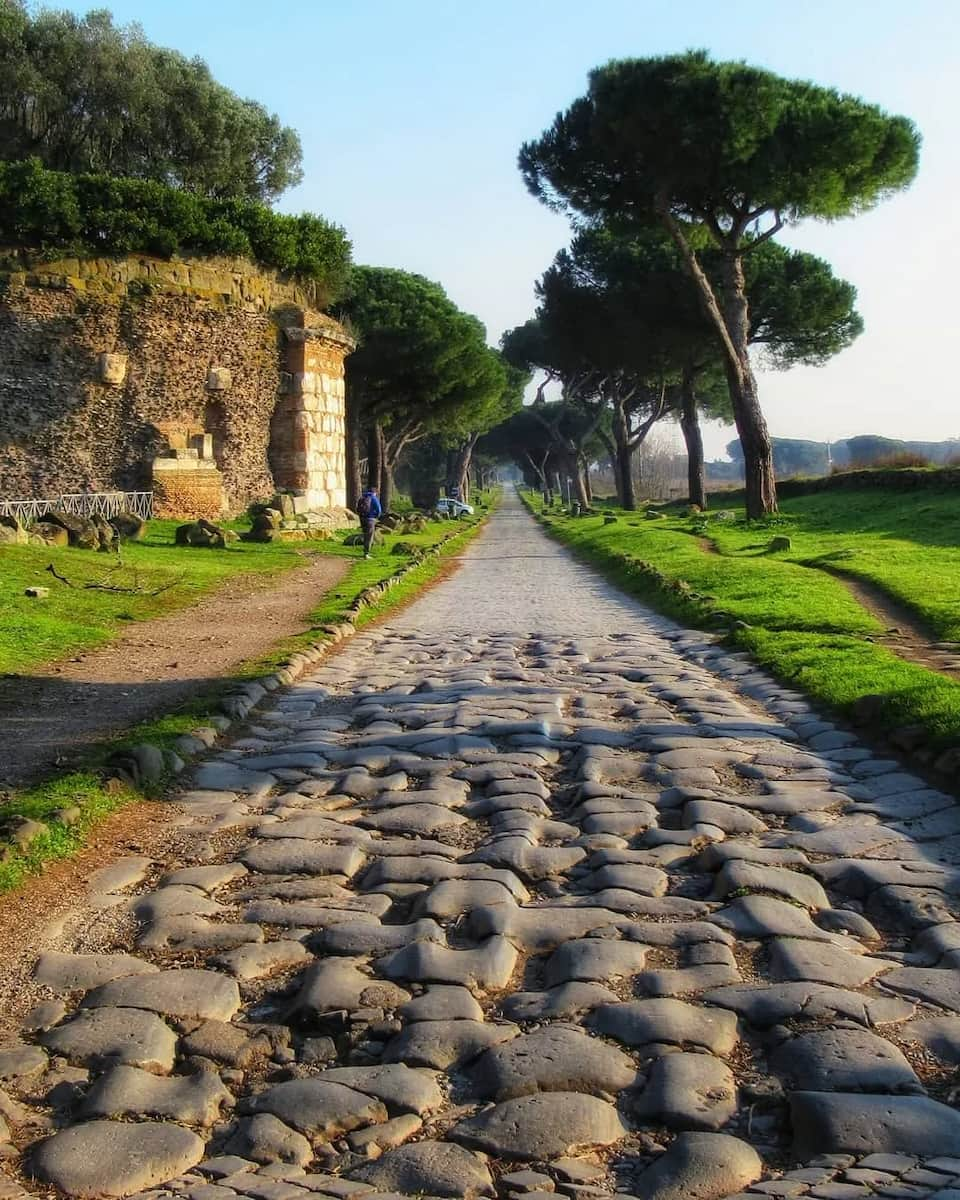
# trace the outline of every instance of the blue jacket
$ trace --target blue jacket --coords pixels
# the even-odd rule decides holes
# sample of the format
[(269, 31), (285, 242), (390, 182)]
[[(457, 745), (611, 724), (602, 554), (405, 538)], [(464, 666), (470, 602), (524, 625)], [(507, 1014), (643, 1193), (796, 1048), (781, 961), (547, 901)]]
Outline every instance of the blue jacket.
[(378, 497), (368, 489), (363, 494), (363, 498), (370, 500), (370, 507), (368, 519), (378, 519), (382, 514), (382, 507)]

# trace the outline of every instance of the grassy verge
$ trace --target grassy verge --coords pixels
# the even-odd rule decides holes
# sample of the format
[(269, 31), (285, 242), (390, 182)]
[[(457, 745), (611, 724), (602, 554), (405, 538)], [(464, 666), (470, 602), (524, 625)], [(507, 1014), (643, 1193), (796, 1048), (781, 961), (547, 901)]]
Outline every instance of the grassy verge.
[[(155, 793), (117, 785), (115, 780), (105, 786), (99, 772), (113, 753), (147, 741), (163, 749), (172, 747), (177, 738), (208, 722), (219, 698), (239, 681), (254, 679), (277, 670), (293, 653), (324, 641), (319, 626), (343, 622), (349, 615), (357, 628), (376, 620), (406, 602), (444, 571), (449, 559), (460, 552), (481, 529), (483, 516), (458, 522), (432, 521), (418, 534), (385, 534), (384, 544), (369, 561), (358, 557), (356, 549), (342, 546), (342, 539), (310, 545), (321, 553), (350, 554), (354, 559), (350, 571), (331, 593), (326, 594), (310, 617), (314, 629), (277, 643), (265, 656), (240, 664), (219, 688), (197, 696), (174, 712), (130, 728), (121, 737), (93, 749), (85, 767), (4, 797), (0, 815), (7, 823), (21, 817), (45, 823), (48, 829), (22, 850), (8, 843), (0, 849), (0, 893), (10, 891), (51, 861), (68, 857), (82, 847), (90, 830), (110, 814), (132, 802), (152, 797)], [(351, 607), (360, 594), (405, 569), (397, 584), (353, 617)], [(413, 553), (393, 553), (397, 543), (405, 543), (419, 553), (430, 552), (417, 563)], [(498, 497), (487, 494), (486, 503), (491, 506)]]
[[(304, 564), (303, 551), (333, 547), (335, 553), (345, 553), (340, 541), (300, 543), (233, 543), (226, 551), (175, 546), (173, 534), (179, 522), (160, 520), (150, 522), (145, 540), (124, 545), (118, 562), (116, 556), (68, 548), (21, 546), (0, 547), (0, 610), (4, 614), (0, 629), (0, 673), (18, 673), (111, 640), (128, 622), (146, 620), (191, 605), (232, 577), (243, 574), (260, 583)], [(88, 589), (85, 585), (102, 582), (115, 586), (141, 589), (136, 595)], [(28, 598), (23, 593), (30, 586), (49, 587), (50, 595), (41, 601)], [(76, 586), (70, 587), (56, 581), (46, 568), (51, 565)]]
[[(733, 646), (749, 651), (767, 670), (841, 715), (850, 716), (857, 701), (867, 695), (882, 698), (871, 706), (870, 725), (876, 732), (895, 736), (908, 726), (926, 731), (918, 756), (932, 762), (943, 750), (960, 744), (960, 684), (921, 666), (906, 662), (872, 640), (884, 631), (875, 618), (858, 604), (841, 580), (816, 565), (840, 568), (875, 583), (918, 613), (942, 639), (960, 635), (960, 605), (955, 586), (960, 552), (948, 543), (956, 509), (956, 495), (863, 493), (822, 494), (788, 500), (781, 516), (764, 523), (746, 523), (740, 510), (686, 516), (676, 508), (653, 510), (653, 517), (609, 509), (608, 514), (575, 518), (555, 513), (542, 516), (550, 531), (629, 592), (688, 625), (726, 630)], [(769, 545), (775, 536), (789, 537), (789, 548), (773, 553)], [(540, 500), (528, 496), (530, 507), (540, 512)]]

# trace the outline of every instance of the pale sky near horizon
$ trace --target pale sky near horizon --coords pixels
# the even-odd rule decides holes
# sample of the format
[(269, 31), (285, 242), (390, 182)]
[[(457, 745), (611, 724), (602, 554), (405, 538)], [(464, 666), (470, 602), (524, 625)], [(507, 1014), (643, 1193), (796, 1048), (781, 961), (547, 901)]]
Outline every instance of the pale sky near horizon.
[[(676, 52), (695, 47), (851, 92), (916, 121), (924, 137), (920, 171), (913, 188), (866, 215), (831, 225), (806, 223), (781, 239), (822, 256), (857, 287), (866, 333), (826, 367), (761, 375), (761, 397), (774, 435), (832, 440), (864, 432), (920, 440), (960, 436), (953, 358), (960, 253), (955, 208), (960, 191), (960, 0), (810, 0), (789, 6), (757, 5), (754, 0), (688, 0), (684, 4), (631, 0), (308, 0), (292, 5), (250, 0), (47, 0), (47, 8), (109, 7), (120, 24), (138, 20), (151, 40), (206, 59), (218, 80), (265, 105), (301, 133), (306, 179), (279, 202), (283, 211), (313, 210), (343, 225), (353, 241), (355, 261), (414, 270), (440, 282), (456, 302), (485, 321), (490, 341), (534, 313), (533, 283), (569, 236), (568, 223), (527, 195), (516, 167), (517, 150), (585, 89), (588, 70), (612, 58)], [(735, 430), (717, 427), (707, 434), (708, 456), (719, 456)]]

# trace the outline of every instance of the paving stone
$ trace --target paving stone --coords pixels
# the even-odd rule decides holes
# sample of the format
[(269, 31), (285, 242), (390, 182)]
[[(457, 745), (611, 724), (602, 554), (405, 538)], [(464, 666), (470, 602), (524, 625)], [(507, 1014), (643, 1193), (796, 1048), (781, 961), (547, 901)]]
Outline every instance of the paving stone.
[(955, 1012), (960, 1012), (960, 970), (955, 969), (917, 968), (902, 968), (890, 971), (883, 976), (883, 986), (894, 992), (915, 997), (927, 1002)]
[(114, 980), (86, 992), (82, 1002), (83, 1008), (121, 1007), (142, 1009), (173, 1017), (229, 1020), (240, 1007), (240, 997), (236, 983), (218, 972), (188, 968)]
[(898, 1036), (905, 1041), (921, 1044), (932, 1054), (943, 1061), (951, 1064), (960, 1065), (960, 1015), (947, 1017), (928, 1017), (914, 1020), (902, 1026), (898, 1031)]
[(505, 836), (490, 842), (468, 856), (465, 861), (482, 862), (507, 868), (527, 882), (537, 882), (562, 876), (587, 856), (583, 847), (571, 846), (560, 847), (533, 846), (525, 837)]
[(47, 1054), (38, 1047), (21, 1043), (12, 1045), (0, 1046), (0, 1080), (21, 1080), (45, 1071), (48, 1064)]
[(130, 906), (136, 917), (142, 922), (152, 922), (165, 917), (187, 914), (210, 915), (220, 915), (225, 911), (222, 905), (212, 900), (199, 888), (175, 886), (169, 886), (145, 893), (132, 901)]
[(826, 1151), (845, 1151), (857, 1154), (892, 1153), (911, 1153), (921, 1156), (948, 1154), (956, 1147), (960, 1131), (960, 1112), (927, 1097), (908, 1096), (901, 1097), (798, 1091), (789, 1096), (794, 1138), (794, 1152), (802, 1158)]
[(713, 800), (696, 799), (688, 802), (683, 808), (683, 823), (686, 828), (702, 825), (709, 825), (721, 830), (727, 834), (741, 834), (760, 833), (766, 831), (767, 827), (760, 819), (744, 809), (735, 805)]
[(832, 1021), (840, 1017), (855, 1020), (867, 1027), (898, 1023), (909, 1019), (915, 1010), (913, 1005), (893, 998), (870, 995), (814, 983), (783, 983), (774, 985), (749, 985), (721, 988), (707, 994), (702, 998), (708, 1002), (737, 1012), (756, 1028), (767, 1028), (791, 1019)]
[(714, 1054), (726, 1055), (732, 1052), (737, 1042), (737, 1020), (735, 1014), (720, 1008), (707, 1008), (675, 999), (654, 998), (643, 1000), (603, 1005), (593, 1012), (589, 1022), (593, 1028), (630, 1046), (641, 1046), (651, 1043), (700, 1046)]
[(319, 1077), (305, 1079), (294, 1079), (275, 1085), (256, 1097), (255, 1104), (258, 1112), (268, 1112), (305, 1135), (315, 1144), (329, 1141), (356, 1128), (386, 1121), (389, 1115), (382, 1102), (342, 1084)]
[(109, 894), (119, 892), (140, 882), (152, 866), (152, 859), (141, 856), (130, 856), (118, 860), (92, 873), (88, 881), (91, 892)]
[(206, 1021), (182, 1039), (181, 1053), (185, 1055), (196, 1055), (230, 1067), (245, 1069), (258, 1060), (268, 1056), (271, 1050), (270, 1040), (264, 1036), (254, 1036), (230, 1023), (218, 1021)]
[(717, 1130), (732, 1118), (737, 1108), (737, 1090), (733, 1074), (725, 1063), (709, 1054), (680, 1052), (667, 1054), (653, 1062), (643, 1092), (633, 1101), (633, 1111), (640, 1120), (681, 1130), (698, 1129)]
[(311, 956), (300, 942), (284, 939), (264, 944), (247, 944), (215, 957), (212, 961), (215, 965), (223, 967), (233, 975), (242, 980), (259, 979), (274, 972), (303, 964)]
[(714, 914), (710, 919), (722, 927), (728, 929), (742, 939), (758, 939), (774, 937), (793, 937), (838, 943), (842, 943), (842, 935), (826, 932), (814, 923), (806, 911), (783, 900), (763, 895), (750, 895), (737, 898), (725, 908)]
[(861, 987), (890, 967), (889, 963), (850, 952), (842, 947), (796, 938), (775, 939), (770, 945), (770, 971), (772, 978), (781, 980), (821, 982), (854, 989)]
[[(305, 1137), (269, 1113), (260, 1113), (239, 1120), (224, 1145), (225, 1153), (256, 1163), (266, 1164), (278, 1162), (304, 1167), (313, 1159), (313, 1149)], [(241, 1165), (238, 1169), (245, 1170), (247, 1166)], [(210, 1164), (204, 1164), (204, 1169)]]
[(251, 846), (243, 853), (241, 860), (246, 867), (253, 871), (286, 874), (343, 875), (350, 877), (358, 872), (364, 864), (366, 856), (358, 846), (338, 845), (325, 845), (302, 839), (291, 838), (262, 841)]
[(126, 954), (77, 954), (48, 951), (40, 955), (34, 969), (34, 979), (58, 993), (85, 991), (116, 979), (130, 976), (158, 973), (158, 967), (146, 961)]
[(646, 1200), (718, 1200), (742, 1189), (759, 1179), (763, 1170), (763, 1163), (756, 1151), (748, 1143), (724, 1134), (686, 1132), (677, 1136), (668, 1149), (636, 1178), (636, 1192)]
[(198, 1163), (203, 1156), (204, 1144), (197, 1135), (176, 1124), (143, 1122), (131, 1125), (115, 1121), (90, 1121), (65, 1129), (42, 1143), (32, 1153), (31, 1168), (36, 1177), (70, 1195), (80, 1197), (123, 1197), (166, 1182)]
[(246, 875), (246, 868), (238, 862), (227, 862), (229, 863), (182, 868), (166, 874), (160, 881), (162, 887), (173, 886), (187, 886), (199, 888), (207, 892), (211, 892)]
[(400, 979), (423, 983), (432, 982), (458, 984), (474, 990), (486, 991), (505, 987), (511, 979), (518, 955), (516, 947), (504, 937), (491, 937), (481, 946), (475, 949), (458, 950), (425, 942), (419, 942), (385, 956), (377, 961), (377, 970), (390, 979)]
[(410, 993), (393, 983), (372, 977), (360, 969), (366, 963), (361, 959), (330, 959), (320, 960), (304, 972), (299, 990), (292, 1003), (291, 1011), (306, 1019), (315, 1014), (344, 1009), (349, 1011), (370, 1007), (394, 1008), (410, 999)]
[(186, 950), (228, 950), (241, 945), (264, 942), (263, 928), (255, 924), (232, 922), (211, 922), (200, 916), (185, 915), (164, 917), (154, 921), (137, 939), (138, 948), (144, 949), (181, 951)]
[(446, 1021), (426, 1021), (410, 1023), (387, 1043), (383, 1056), (385, 1062), (406, 1064), (443, 1070), (466, 1065), (488, 1048), (516, 1036), (520, 1031), (514, 1024), (495, 1024), (469, 1020), (450, 1020)]
[(177, 1043), (176, 1035), (164, 1021), (153, 1013), (131, 1008), (103, 1008), (90, 1010), (81, 1010), (68, 1022), (49, 1031), (40, 1038), (42, 1044), (72, 1063), (99, 1065), (111, 1060), (161, 1074), (169, 1072), (173, 1067)]
[(457, 917), (479, 905), (494, 904), (517, 904), (513, 894), (499, 882), (488, 880), (451, 879), (438, 883), (416, 901), (416, 915), (447, 919)]
[(204, 1071), (191, 1075), (162, 1077), (132, 1066), (116, 1065), (93, 1084), (82, 1105), (83, 1116), (116, 1118), (149, 1116), (169, 1118), (188, 1125), (211, 1126), (218, 1118), (222, 1107), (232, 1103), (232, 1096), (215, 1073)]
[(460, 1146), (442, 1141), (423, 1141), (387, 1151), (377, 1161), (354, 1172), (355, 1176), (382, 1191), (393, 1191), (405, 1194), (471, 1198), (493, 1193), (493, 1182), (488, 1167), (480, 1156)]
[(323, 1072), (322, 1079), (338, 1083), (383, 1101), (391, 1111), (413, 1113), (419, 1116), (424, 1116), (440, 1108), (443, 1103), (443, 1094), (433, 1071), (409, 1067), (405, 1064), (384, 1064), (367, 1067), (334, 1067)]
[(803, 904), (806, 908), (815, 910), (830, 907), (830, 902), (821, 884), (815, 879), (798, 871), (751, 862), (744, 859), (737, 859), (726, 862), (715, 877), (714, 895), (721, 899), (744, 888), (759, 892), (769, 892)]
[(423, 1126), (422, 1120), (413, 1114), (409, 1113), (391, 1119), (380, 1125), (354, 1131), (347, 1136), (347, 1144), (353, 1152), (365, 1155), (370, 1158), (378, 1158), (384, 1151), (398, 1147), (421, 1130)]
[(477, 1061), (470, 1072), (480, 1097), (501, 1101), (532, 1093), (547, 1091), (582, 1092), (612, 1099), (636, 1081), (636, 1067), (629, 1057), (617, 1049), (572, 1027), (547, 1026), (487, 1050)]
[(598, 907), (567, 908), (540, 906), (523, 907), (498, 906), (480, 906), (467, 915), (464, 931), (471, 938), (480, 939), (499, 934), (504, 936), (515, 946), (529, 953), (541, 953), (555, 948), (568, 940), (585, 936), (593, 931), (625, 924), (623, 914)]
[(604, 1004), (615, 1004), (618, 1000), (617, 994), (597, 983), (581, 982), (570, 982), (541, 991), (533, 992), (517, 992), (505, 998), (501, 1006), (502, 1014), (508, 1019), (520, 1021), (565, 1020), (584, 1015)]
[(613, 1145), (625, 1136), (627, 1127), (615, 1108), (605, 1101), (579, 1093), (552, 1092), (520, 1097), (496, 1105), (457, 1123), (447, 1134), (451, 1139), (477, 1149), (509, 1159), (524, 1161), (545, 1161), (583, 1149)]
[(471, 992), (464, 987), (449, 985), (434, 984), (425, 989), (423, 993), (406, 1002), (399, 1009), (397, 1014), (407, 1021), (450, 1020), (456, 1019), (483, 1020), (483, 1010)]
[(549, 958), (545, 971), (545, 983), (550, 987), (573, 980), (600, 981), (631, 976), (643, 969), (650, 948), (643, 944), (601, 937), (573, 939), (558, 947)]
[(919, 1093), (925, 1090), (906, 1058), (892, 1043), (864, 1029), (839, 1028), (813, 1031), (791, 1039), (780, 1045), (770, 1058), (770, 1068), (794, 1089), (813, 1092), (866, 1092)]
[(593, 891), (608, 888), (626, 889), (650, 896), (663, 896), (667, 889), (668, 877), (665, 872), (656, 867), (631, 864), (613, 864), (600, 867), (581, 878), (578, 882), (582, 888)]
[(361, 921), (348, 920), (331, 925), (322, 931), (316, 941), (316, 947), (334, 954), (361, 955), (380, 955), (419, 941), (432, 941), (443, 945), (446, 940), (445, 931), (435, 920), (426, 918), (403, 925), (377, 925), (366, 918)]

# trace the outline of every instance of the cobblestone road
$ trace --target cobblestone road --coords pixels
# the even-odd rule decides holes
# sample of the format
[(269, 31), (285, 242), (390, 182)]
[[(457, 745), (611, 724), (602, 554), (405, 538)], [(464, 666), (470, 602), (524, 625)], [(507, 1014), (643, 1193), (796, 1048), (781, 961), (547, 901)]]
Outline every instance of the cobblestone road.
[(35, 974), (47, 997), (28, 1019), (22, 1043), (0, 1050), (1, 1110), (33, 1179), (77, 1196), (100, 1194), (195, 1200), (299, 1200), (407, 1195), (592, 1200), (614, 1193), (643, 1200), (716, 1200), (727, 1196), (960, 1198), (960, 1113), (952, 1106), (960, 1045), (959, 811), (952, 799), (870, 752), (718, 644), (643, 611), (552, 545), (511, 497), (458, 571), (390, 624), (363, 634), (256, 714), (246, 736), (201, 765), (182, 801), (193, 852), (178, 870), (131, 858), (107, 868), (92, 882), (95, 908), (136, 918), (135, 940), (103, 954), (44, 953)]

